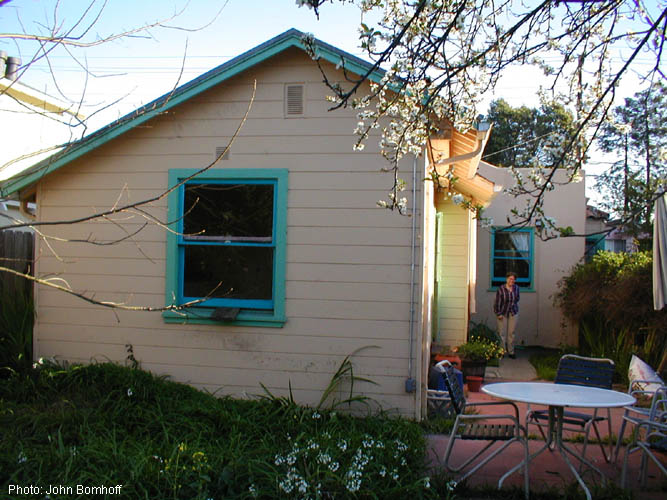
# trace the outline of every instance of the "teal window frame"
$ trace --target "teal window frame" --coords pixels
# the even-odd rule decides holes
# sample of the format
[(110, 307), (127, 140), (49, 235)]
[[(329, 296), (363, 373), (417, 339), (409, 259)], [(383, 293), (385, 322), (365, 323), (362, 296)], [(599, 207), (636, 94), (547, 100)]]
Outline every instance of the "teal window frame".
[[(490, 289), (495, 290), (500, 286), (493, 281), (505, 283), (506, 276), (495, 276), (495, 260), (527, 260), (529, 264), (529, 274), (528, 278), (523, 278), (517, 277), (516, 283), (521, 287), (522, 291), (530, 291), (534, 289), (534, 228), (526, 228), (500, 227), (492, 227), (490, 246)], [(495, 247), (496, 235), (498, 232), (517, 233), (528, 233), (530, 237), (529, 240), (529, 257), (504, 256), (497, 253)]]
[[(269, 326), (280, 327), (285, 323), (285, 275), (286, 253), (288, 173), (288, 169), (226, 169), (224, 170), (206, 170), (187, 183), (206, 184), (269, 184), (274, 186), (273, 235), (272, 241), (268, 246), (273, 247), (273, 272), (271, 300), (256, 300), (213, 298), (180, 310), (168, 310), (162, 313), (165, 322)], [(183, 296), (183, 276), (184, 248), (190, 244), (183, 237), (184, 199), (185, 183), (168, 193), (168, 219), (172, 224), (167, 234), (165, 289), (165, 305), (182, 305), (197, 298)], [(218, 307), (238, 307), (242, 309), (234, 320), (223, 322), (211, 319), (211, 313)], [(170, 169), (169, 174), (169, 188), (176, 186), (197, 172), (197, 169)]]

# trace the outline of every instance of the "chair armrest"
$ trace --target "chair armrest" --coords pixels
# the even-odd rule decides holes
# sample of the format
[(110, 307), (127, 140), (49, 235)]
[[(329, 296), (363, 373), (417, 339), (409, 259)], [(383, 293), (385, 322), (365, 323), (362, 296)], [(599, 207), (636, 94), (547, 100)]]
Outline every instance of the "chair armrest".
[(482, 420), (505, 419), (509, 419), (518, 423), (516, 416), (509, 414), (459, 414), (457, 418), (461, 420)]
[(428, 399), (451, 400), (451, 398), (448, 391), (444, 390), (440, 390), (428, 389), (427, 392), (427, 397)]
[(625, 412), (630, 412), (634, 413), (638, 415), (642, 415), (646, 417), (649, 415), (650, 409), (649, 407), (644, 407), (628, 406), (623, 408), (627, 411)]
[(640, 393), (649, 394), (653, 395), (655, 391), (649, 391), (641, 389), (633, 389), (634, 384), (658, 384), (663, 386), (661, 387), (665, 387), (664, 383), (661, 384), (660, 381), (654, 380), (639, 379), (635, 379), (629, 383), (628, 392), (629, 394)]
[(637, 424), (637, 429), (645, 427), (650, 435), (655, 433), (659, 434), (663, 434), (667, 433), (667, 423), (663, 423), (654, 421), (643, 420)]
[(494, 402), (471, 402), (473, 403), (467, 402), (465, 407), (480, 406), (509, 405), (513, 407), (514, 409), (517, 421), (519, 417), (519, 413), (517, 405), (513, 402), (509, 401), (498, 401)]

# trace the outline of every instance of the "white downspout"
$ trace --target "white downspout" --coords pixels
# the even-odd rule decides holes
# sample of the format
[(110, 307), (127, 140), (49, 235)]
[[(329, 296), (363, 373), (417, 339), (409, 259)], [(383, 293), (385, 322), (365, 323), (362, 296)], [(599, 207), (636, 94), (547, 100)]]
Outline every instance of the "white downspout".
[(416, 254), (415, 250), (416, 240), (416, 202), (417, 156), (414, 156), (413, 161), (412, 196), (412, 209), (411, 213), (412, 219), (411, 248), (411, 265), (410, 288), (410, 303), (409, 336), (409, 352), (408, 375), (405, 388), (406, 392), (411, 393), (416, 391), (416, 380), (413, 375), (414, 337), (414, 323), (415, 301), (414, 293), (415, 281), (415, 272), (416, 264), (415, 260)]

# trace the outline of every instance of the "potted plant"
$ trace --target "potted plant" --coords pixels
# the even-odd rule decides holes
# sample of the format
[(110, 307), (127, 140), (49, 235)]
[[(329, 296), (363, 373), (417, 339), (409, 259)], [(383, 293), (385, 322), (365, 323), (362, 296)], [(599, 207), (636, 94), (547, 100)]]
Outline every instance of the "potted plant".
[(465, 376), (477, 376), (483, 378), (486, 366), (489, 360), (502, 357), (504, 353), (504, 349), (497, 342), (481, 337), (472, 335), (467, 342), (459, 346), (456, 350), (462, 360), (462, 370)]

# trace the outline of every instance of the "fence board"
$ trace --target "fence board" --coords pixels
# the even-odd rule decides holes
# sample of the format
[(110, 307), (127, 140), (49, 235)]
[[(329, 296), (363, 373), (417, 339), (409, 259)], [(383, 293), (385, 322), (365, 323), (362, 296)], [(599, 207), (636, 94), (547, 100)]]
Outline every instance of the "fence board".
[[(26, 274), (34, 275), (33, 260), (34, 235), (30, 232), (8, 230), (0, 231), (0, 266), (8, 268)], [(0, 286), (3, 292), (13, 294), (23, 294), (27, 297), (32, 297), (32, 282), (23, 278), (16, 276), (6, 272), (3, 272), (0, 278)]]

